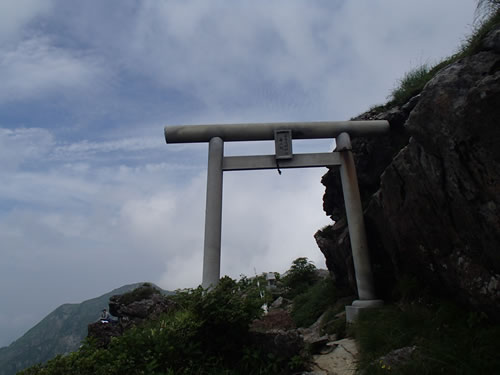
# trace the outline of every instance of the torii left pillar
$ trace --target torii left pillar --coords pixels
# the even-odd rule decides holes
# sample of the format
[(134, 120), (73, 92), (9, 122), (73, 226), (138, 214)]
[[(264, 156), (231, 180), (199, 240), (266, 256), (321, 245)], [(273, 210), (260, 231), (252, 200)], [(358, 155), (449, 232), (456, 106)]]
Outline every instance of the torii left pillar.
[(204, 253), (202, 283), (203, 288), (208, 288), (217, 284), (220, 276), (221, 240), (222, 222), (223, 177), (223, 169), (224, 141), (219, 137), (212, 137), (209, 142), (207, 181), (204, 245)]

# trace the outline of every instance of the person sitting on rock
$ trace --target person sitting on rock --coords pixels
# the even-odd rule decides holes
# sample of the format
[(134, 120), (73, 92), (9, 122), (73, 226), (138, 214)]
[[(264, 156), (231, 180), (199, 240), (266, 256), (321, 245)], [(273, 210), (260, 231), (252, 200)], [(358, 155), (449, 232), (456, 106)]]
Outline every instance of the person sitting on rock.
[(103, 309), (101, 314), (100, 317), (100, 322), (103, 323), (109, 323), (111, 319), (110, 320), (110, 315), (107, 311), (106, 309)]

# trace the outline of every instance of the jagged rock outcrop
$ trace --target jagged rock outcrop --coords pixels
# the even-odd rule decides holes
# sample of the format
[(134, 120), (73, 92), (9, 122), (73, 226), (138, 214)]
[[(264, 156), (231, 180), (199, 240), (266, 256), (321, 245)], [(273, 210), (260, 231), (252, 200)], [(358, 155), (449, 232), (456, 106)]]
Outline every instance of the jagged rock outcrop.
[[(391, 132), (386, 136), (374, 139), (360, 138), (353, 140), (353, 145), (366, 222), (369, 245), (378, 293), (385, 298), (396, 280), (409, 276), (418, 280), (434, 292), (450, 296), (495, 316), (500, 316), (500, 128), (500, 26), (486, 36), (478, 53), (460, 60), (444, 68), (426, 85), (421, 93), (405, 105), (377, 114), (366, 112), (359, 119), (388, 119), (391, 125)], [(325, 186), (324, 210), (337, 223), (318, 232), (315, 237), (337, 282), (355, 288), (349, 240), (338, 171), (332, 170), (324, 176), (322, 181)]]
[[(170, 310), (173, 306), (173, 302), (162, 295), (161, 292), (156, 289), (146, 286), (142, 286), (133, 292), (139, 296), (135, 300), (130, 298), (127, 294), (112, 296), (110, 299), (109, 305), (110, 313), (114, 316), (120, 318), (120, 320), (130, 322), (136, 324), (141, 322), (146, 319), (154, 319), (158, 317), (162, 314)], [(151, 288), (154, 292), (143, 294), (140, 289), (147, 289)]]
[(117, 321), (115, 322), (106, 323), (98, 322), (92, 323), (88, 325), (88, 337), (93, 338), (100, 347), (106, 347), (110, 342), (113, 337), (121, 336), (124, 330), (123, 326)]
[(99, 321), (88, 325), (88, 337), (94, 338), (100, 346), (104, 346), (108, 345), (112, 337), (121, 336), (125, 330), (146, 320), (154, 319), (174, 308), (176, 304), (171, 300), (166, 298), (159, 289), (149, 283), (145, 283), (132, 291), (124, 294), (112, 296), (109, 300), (109, 310), (112, 315), (117, 318), (105, 323)]

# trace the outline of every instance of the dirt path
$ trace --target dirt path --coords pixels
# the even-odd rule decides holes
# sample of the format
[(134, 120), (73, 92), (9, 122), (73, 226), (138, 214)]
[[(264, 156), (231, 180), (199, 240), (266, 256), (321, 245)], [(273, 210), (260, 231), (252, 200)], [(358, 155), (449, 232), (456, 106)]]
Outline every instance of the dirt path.
[(319, 375), (354, 375), (357, 369), (356, 360), (358, 352), (355, 340), (351, 338), (347, 338), (329, 343), (328, 346), (332, 346), (332, 351), (328, 353), (324, 354), (315, 355), (313, 360), (314, 364), (312, 370), (312, 374)]

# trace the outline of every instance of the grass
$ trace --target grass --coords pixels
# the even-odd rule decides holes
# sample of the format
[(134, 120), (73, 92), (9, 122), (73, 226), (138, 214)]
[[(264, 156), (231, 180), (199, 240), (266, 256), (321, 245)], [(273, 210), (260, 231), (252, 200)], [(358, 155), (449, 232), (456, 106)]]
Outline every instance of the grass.
[(368, 374), (387, 373), (387, 368), (383, 368), (378, 359), (393, 350), (415, 345), (417, 349), (410, 360), (397, 368), (397, 374), (491, 374), (500, 372), (500, 358), (498, 354), (500, 347), (500, 325), (488, 322), (483, 314), (476, 312), (469, 312), (452, 303), (442, 301), (431, 306), (425, 306), (410, 303), (398, 306), (389, 306), (361, 314), (358, 321), (353, 325), (352, 329), (360, 348), (360, 367)]
[(496, 10), (492, 11), (491, 15), (478, 25), (469, 37), (467, 37), (457, 53), (443, 60), (434, 66), (430, 67), (426, 64), (411, 70), (400, 79), (396, 88), (391, 93), (389, 97), (390, 101), (385, 105), (378, 106), (372, 110), (378, 109), (382, 111), (390, 106), (403, 105), (410, 99), (422, 91), (426, 83), (430, 81), (436, 74), (439, 71), (446, 66), (462, 58), (473, 55), (479, 51), (481, 47), (481, 42), (488, 32), (492, 30), (494, 26), (500, 23), (500, 9), (496, 7)]
[(402, 104), (406, 103), (409, 99), (416, 95), (420, 93), (425, 85), (433, 76), (428, 66), (425, 64), (406, 73), (402, 79), (400, 80), (399, 85), (396, 89), (392, 91), (391, 95), (393, 103), (398, 104)]

